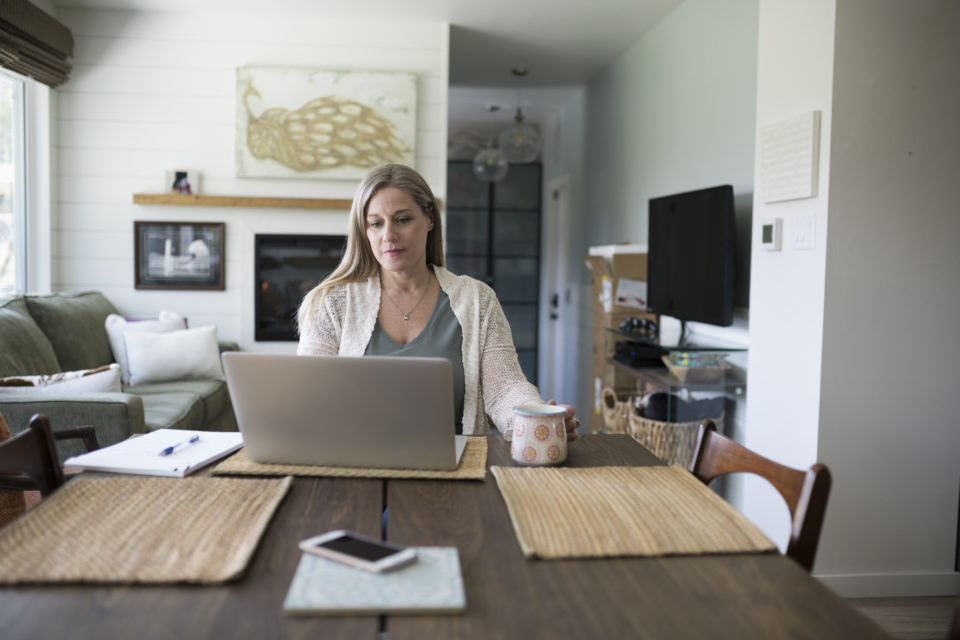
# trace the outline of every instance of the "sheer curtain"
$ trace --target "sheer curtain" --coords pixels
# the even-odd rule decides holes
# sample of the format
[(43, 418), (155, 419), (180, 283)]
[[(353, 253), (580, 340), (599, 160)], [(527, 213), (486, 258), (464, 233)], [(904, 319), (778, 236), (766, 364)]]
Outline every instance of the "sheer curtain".
[(26, 289), (26, 264), (25, 193), (24, 80), (0, 70), (0, 296)]

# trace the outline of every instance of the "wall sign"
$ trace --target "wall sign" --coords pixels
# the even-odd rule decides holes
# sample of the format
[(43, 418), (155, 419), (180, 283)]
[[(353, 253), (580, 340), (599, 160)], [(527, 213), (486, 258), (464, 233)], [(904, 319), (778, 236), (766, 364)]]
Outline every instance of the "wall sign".
[(759, 162), (760, 196), (764, 203), (768, 203), (813, 197), (817, 195), (820, 122), (820, 111), (811, 111), (796, 117), (760, 128)]

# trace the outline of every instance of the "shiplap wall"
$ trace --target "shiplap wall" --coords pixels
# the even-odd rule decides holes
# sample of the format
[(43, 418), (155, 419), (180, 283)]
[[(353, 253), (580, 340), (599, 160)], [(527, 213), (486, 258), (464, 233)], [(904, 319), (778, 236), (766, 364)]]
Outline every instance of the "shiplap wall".
[[(199, 170), (204, 194), (231, 195), (351, 198), (357, 181), (239, 179), (235, 177), (236, 68), (247, 65), (411, 72), (418, 74), (416, 164), (438, 196), (445, 199), (449, 28), (445, 23), (327, 21), (319, 14), (176, 13), (87, 10), (62, 10), (57, 17), (72, 30), (76, 43), (71, 80), (58, 91), (54, 120), (55, 196), (52, 217), (52, 288), (56, 291), (102, 290), (125, 315), (150, 316), (165, 308), (185, 313), (192, 326), (216, 324), (219, 338), (238, 341), (247, 350), (291, 351), (294, 343), (253, 343), (253, 244), (255, 233), (345, 233), (347, 213), (334, 211), (133, 205), (132, 193), (161, 193), (167, 169)], [(134, 290), (133, 220), (213, 222), (226, 223), (226, 288), (224, 292)]]

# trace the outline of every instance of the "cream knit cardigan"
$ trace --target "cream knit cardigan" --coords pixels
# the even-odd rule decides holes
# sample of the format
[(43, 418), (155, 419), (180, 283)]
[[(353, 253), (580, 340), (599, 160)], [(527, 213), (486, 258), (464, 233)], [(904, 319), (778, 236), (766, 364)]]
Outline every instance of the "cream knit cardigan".
[[(513, 429), (512, 407), (519, 404), (542, 401), (536, 388), (526, 380), (519, 365), (509, 325), (494, 292), (488, 285), (467, 276), (457, 276), (440, 266), (432, 268), (442, 289), (449, 297), (452, 310), (461, 326), (463, 335), (462, 353), (464, 376), (463, 432), (467, 435), (483, 435), (489, 433), (487, 414), (500, 431), (509, 439)], [(364, 354), (376, 324), (380, 303), (380, 281), (377, 275), (365, 281), (338, 286), (328, 293), (321, 308), (301, 327), (297, 355), (335, 355), (359, 357)]]

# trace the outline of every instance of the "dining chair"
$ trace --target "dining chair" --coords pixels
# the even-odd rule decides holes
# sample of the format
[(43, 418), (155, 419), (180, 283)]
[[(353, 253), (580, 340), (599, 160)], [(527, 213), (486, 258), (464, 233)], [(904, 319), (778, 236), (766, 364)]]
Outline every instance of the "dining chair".
[(38, 490), (44, 498), (64, 483), (64, 474), (57, 455), (54, 436), (47, 417), (37, 413), (31, 418), (27, 429), (0, 443), (0, 489), (25, 490)]
[(39, 414), (32, 417), (26, 430), (12, 437), (5, 421), (0, 414), (0, 526), (16, 518), (64, 483), (65, 478), (56, 450), (55, 441), (78, 438), (82, 440), (88, 452), (97, 449), (99, 445), (93, 426), (81, 426), (52, 430), (46, 416)]
[(706, 484), (721, 475), (740, 472), (751, 473), (764, 478), (778, 491), (787, 504), (792, 520), (791, 532), (785, 555), (795, 560), (809, 572), (812, 568), (821, 530), (831, 483), (830, 471), (822, 464), (818, 463), (804, 471), (786, 466), (764, 457), (720, 434), (712, 420), (705, 420), (701, 422), (689, 470)]
[(85, 446), (87, 453), (100, 448), (96, 435), (95, 428), (89, 425), (77, 426), (51, 430), (55, 441), (74, 439), (81, 439)]

